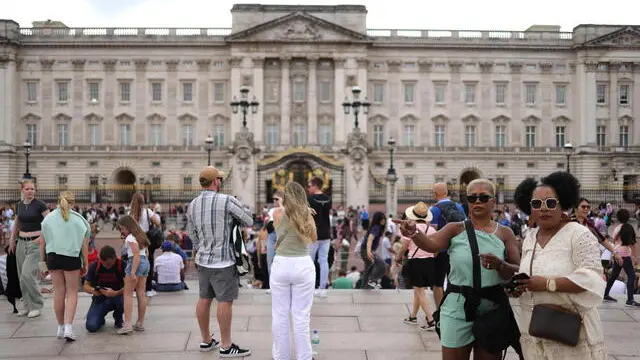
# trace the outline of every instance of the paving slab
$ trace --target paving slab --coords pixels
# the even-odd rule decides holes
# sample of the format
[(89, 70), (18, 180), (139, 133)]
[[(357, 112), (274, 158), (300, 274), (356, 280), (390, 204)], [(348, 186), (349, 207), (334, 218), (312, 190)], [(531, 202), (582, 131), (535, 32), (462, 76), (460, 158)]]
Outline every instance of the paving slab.
[(62, 355), (98, 354), (113, 353), (128, 353), (151, 352), (159, 353), (184, 351), (190, 336), (190, 332), (156, 333), (137, 333), (129, 335), (120, 335), (113, 333), (95, 334), (90, 334), (82, 333), (75, 342), (67, 343), (62, 352)]
[[(354, 316), (311, 316), (311, 329), (315, 329), (322, 333), (327, 332), (356, 332), (361, 330), (358, 322), (358, 318)], [(251, 316), (249, 319), (249, 331), (271, 331), (272, 320), (271, 316)]]

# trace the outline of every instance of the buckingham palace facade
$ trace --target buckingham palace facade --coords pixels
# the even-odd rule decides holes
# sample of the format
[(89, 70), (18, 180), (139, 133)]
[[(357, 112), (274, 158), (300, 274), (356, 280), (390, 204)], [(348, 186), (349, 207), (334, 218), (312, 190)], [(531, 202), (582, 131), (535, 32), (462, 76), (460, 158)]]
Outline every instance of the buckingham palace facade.
[[(235, 5), (231, 10), (232, 28), (73, 28), (56, 21), (36, 22), (29, 28), (10, 20), (0, 20), (0, 187), (13, 187), (26, 171), (25, 142), (30, 145), (29, 172), (44, 188), (137, 185), (180, 188), (197, 187), (199, 169), (209, 161), (224, 171), (229, 187), (256, 207), (268, 202), (270, 192), (290, 180), (303, 182), (315, 175), (323, 177), (338, 203), (363, 206), (383, 187), (390, 162), (389, 139), (396, 140), (393, 153), (398, 189), (417, 189), (442, 181), (458, 186), (480, 176), (492, 179), (502, 187), (511, 189), (526, 177), (536, 177), (569, 167), (585, 187), (638, 185), (640, 172), (640, 89), (640, 26), (580, 25), (565, 33), (557, 26), (532, 26), (524, 31), (497, 31), (367, 29), (365, 6)], [(353, 112), (345, 114), (342, 102), (354, 100), (353, 87), (360, 87), (360, 100), (369, 102), (368, 114), (360, 111), (356, 130)], [(260, 104), (245, 117), (232, 111), (230, 104), (243, 88), (249, 90), (247, 99)]]

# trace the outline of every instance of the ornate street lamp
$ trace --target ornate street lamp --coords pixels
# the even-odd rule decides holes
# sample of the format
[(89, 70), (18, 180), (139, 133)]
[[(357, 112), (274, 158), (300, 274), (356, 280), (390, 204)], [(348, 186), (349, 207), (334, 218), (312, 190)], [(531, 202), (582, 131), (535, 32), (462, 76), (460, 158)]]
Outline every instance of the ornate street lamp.
[(31, 179), (32, 177), (30, 173), (29, 166), (29, 157), (31, 154), (31, 150), (33, 146), (29, 140), (27, 138), (23, 144), (24, 152), (25, 150), (26, 164), (26, 171), (23, 175), (24, 180), (25, 179)]
[(344, 114), (347, 115), (350, 113), (350, 109), (353, 109), (353, 113), (355, 118), (355, 122), (354, 127), (357, 129), (359, 126), (358, 119), (358, 115), (361, 107), (364, 115), (368, 114), (371, 104), (365, 96), (364, 101), (360, 101), (360, 97), (361, 89), (356, 86), (352, 88), (353, 100), (352, 102), (349, 102), (348, 97), (345, 97), (345, 100), (342, 104), (344, 110)]
[(212, 165), (211, 164), (211, 153), (213, 149), (213, 143), (214, 141), (211, 135), (209, 134), (205, 140), (205, 150), (207, 151), (208, 155), (208, 166)]
[(396, 141), (395, 141), (392, 136), (388, 141), (389, 150), (390, 158), (390, 165), (387, 172), (387, 175), (396, 175), (396, 172), (393, 163), (393, 155), (395, 148)]
[(395, 147), (396, 142), (392, 137), (388, 141), (390, 161), (390, 165), (387, 172), (386, 179), (387, 182), (386, 187), (387, 193), (386, 199), (388, 212), (393, 216), (397, 216), (397, 189), (395, 185), (398, 179), (393, 163), (393, 154)]
[(239, 90), (241, 94), (239, 102), (235, 95), (230, 105), (232, 109), (233, 114), (237, 114), (239, 109), (243, 115), (243, 128), (246, 128), (246, 116), (250, 107), (252, 114), (256, 114), (258, 110), (259, 104), (254, 94), (252, 101), (249, 101), (248, 98), (249, 88), (244, 87)]
[(570, 157), (573, 149), (573, 145), (571, 143), (567, 143), (565, 144), (564, 145), (564, 149), (566, 153), (567, 161), (566, 166), (566, 170), (569, 174), (570, 172)]

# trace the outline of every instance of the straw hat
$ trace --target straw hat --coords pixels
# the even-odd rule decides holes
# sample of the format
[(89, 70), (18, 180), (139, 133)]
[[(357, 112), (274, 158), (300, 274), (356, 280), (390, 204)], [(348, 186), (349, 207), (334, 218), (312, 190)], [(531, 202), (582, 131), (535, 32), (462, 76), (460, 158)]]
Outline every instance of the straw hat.
[(409, 220), (421, 220), (427, 222), (431, 222), (433, 216), (429, 209), (429, 208), (424, 202), (419, 202), (415, 205), (410, 207), (405, 210), (405, 214)]

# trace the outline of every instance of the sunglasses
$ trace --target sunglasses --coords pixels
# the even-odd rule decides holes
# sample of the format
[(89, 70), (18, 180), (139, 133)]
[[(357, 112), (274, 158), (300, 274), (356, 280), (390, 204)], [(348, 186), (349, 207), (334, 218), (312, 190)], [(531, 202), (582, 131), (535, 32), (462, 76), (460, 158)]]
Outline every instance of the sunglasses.
[(474, 203), (478, 200), (480, 200), (481, 203), (486, 203), (493, 198), (493, 196), (486, 194), (481, 194), (479, 195), (468, 195), (467, 198), (469, 202), (470, 203)]
[(547, 210), (555, 210), (558, 206), (558, 200), (554, 198), (547, 198), (543, 200), (541, 199), (532, 199), (530, 202), (531, 208), (535, 210), (538, 210), (542, 208), (543, 202)]
[(580, 207), (583, 209), (589, 209), (592, 207), (589, 205), (581, 205)]

